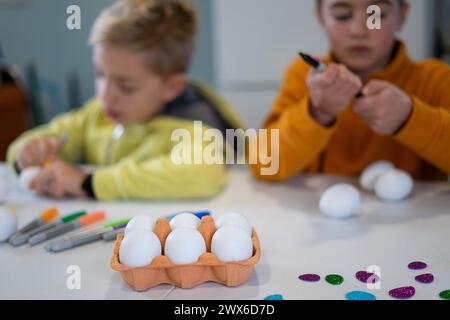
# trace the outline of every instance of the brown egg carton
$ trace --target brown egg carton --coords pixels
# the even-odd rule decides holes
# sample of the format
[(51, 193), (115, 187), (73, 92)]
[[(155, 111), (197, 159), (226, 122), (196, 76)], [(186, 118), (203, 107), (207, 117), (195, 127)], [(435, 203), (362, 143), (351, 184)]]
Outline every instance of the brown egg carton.
[[(199, 257), (198, 262), (191, 264), (177, 265), (171, 262), (169, 258), (163, 255), (155, 258), (150, 265), (142, 267), (128, 267), (121, 264), (119, 260), (119, 251), (124, 234), (118, 235), (110, 265), (113, 270), (120, 272), (123, 279), (131, 288), (137, 291), (144, 291), (162, 284), (169, 284), (174, 285), (180, 288), (188, 289), (205, 282), (212, 281), (230, 287), (238, 286), (246, 282), (252, 273), (254, 266), (260, 259), (260, 245), (258, 237), (254, 229), (252, 234), (253, 252), (253, 256), (248, 260), (237, 262), (230, 262), (226, 263), (218, 259), (215, 255), (211, 253), (211, 244), (212, 238), (217, 229), (212, 217), (208, 216), (202, 218), (200, 225), (198, 229), (204, 238), (207, 248), (207, 252)], [(153, 232), (160, 238), (163, 250), (167, 236), (171, 231), (169, 222), (165, 219), (160, 219), (156, 221)]]

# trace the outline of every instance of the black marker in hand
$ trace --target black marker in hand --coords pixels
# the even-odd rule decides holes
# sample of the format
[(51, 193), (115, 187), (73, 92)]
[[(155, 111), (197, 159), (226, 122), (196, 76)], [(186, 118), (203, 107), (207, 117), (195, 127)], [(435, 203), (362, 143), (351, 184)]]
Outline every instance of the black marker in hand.
[[(316, 71), (320, 72), (324, 72), (326, 69), (326, 65), (323, 63), (319, 61), (318, 61), (309, 55), (301, 52), (299, 54), (302, 59), (307, 63), (313, 67)], [(355, 98), (358, 99), (363, 97), (363, 95), (361, 91), (360, 91), (356, 94)]]

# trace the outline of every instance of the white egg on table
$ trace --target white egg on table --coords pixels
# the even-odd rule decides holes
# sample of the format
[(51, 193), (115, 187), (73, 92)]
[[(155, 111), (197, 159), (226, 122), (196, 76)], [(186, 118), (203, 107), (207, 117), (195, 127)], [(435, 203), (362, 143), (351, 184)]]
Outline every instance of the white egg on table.
[(136, 216), (134, 217), (128, 222), (124, 232), (125, 234), (126, 235), (134, 230), (139, 229), (141, 229), (149, 231), (153, 231), (155, 220), (156, 219), (151, 216), (146, 215), (142, 215), (140, 216)]
[(319, 204), (320, 209), (322, 213), (329, 217), (338, 219), (342, 219), (350, 217), (356, 214), (361, 202), (361, 197), (360, 193), (353, 185), (345, 183), (341, 183), (333, 186), (326, 190), (321, 197)]
[(7, 184), (6, 177), (4, 177), (0, 175), (0, 204), (4, 202), (5, 201), (8, 194), (8, 188)]
[(377, 196), (383, 201), (390, 202), (396, 202), (401, 201), (407, 198), (411, 193), (413, 189), (414, 185), (413, 179), (407, 172), (400, 170), (391, 170), (381, 175), (378, 179), (375, 186), (375, 192)]
[(17, 230), (18, 223), (17, 220), (17, 216), (6, 209), (4, 208), (0, 208), (0, 242), (4, 242), (8, 240), (12, 234), (13, 235)]
[(19, 185), (22, 190), (27, 191), (32, 191), (30, 188), (30, 184), (35, 177), (40, 173), (42, 169), (38, 167), (30, 167), (23, 170), (22, 170), (19, 176)]
[(220, 260), (224, 262), (234, 262), (247, 260), (253, 256), (253, 245), (251, 236), (246, 231), (239, 227), (234, 225), (224, 225), (217, 230), (212, 237), (211, 248), (211, 252)]
[(170, 220), (170, 224), (171, 230), (175, 230), (179, 228), (189, 228), (196, 229), (199, 227), (201, 220), (196, 216), (192, 213), (181, 213), (179, 214), (178, 214)]
[(206, 253), (206, 245), (203, 237), (199, 231), (195, 229), (191, 228), (178, 228), (170, 233), (166, 239), (164, 252), (167, 257), (175, 264), (191, 264), (197, 262), (199, 258), (202, 254)]
[(372, 191), (375, 189), (375, 185), (378, 178), (384, 173), (395, 169), (395, 166), (391, 162), (387, 161), (377, 161), (368, 166), (363, 172), (360, 177), (360, 184), (365, 190)]
[(121, 264), (130, 267), (141, 267), (149, 265), (153, 260), (155, 258), (161, 255), (162, 249), (160, 241), (156, 234), (150, 231), (142, 229), (135, 229), (123, 238), (119, 251), (119, 260)]
[(229, 225), (237, 226), (243, 229), (251, 236), (252, 234), (253, 228), (248, 218), (241, 214), (236, 213), (232, 212), (233, 213), (229, 213), (218, 216), (215, 220), (215, 224), (217, 228), (218, 229), (222, 227), (222, 226)]

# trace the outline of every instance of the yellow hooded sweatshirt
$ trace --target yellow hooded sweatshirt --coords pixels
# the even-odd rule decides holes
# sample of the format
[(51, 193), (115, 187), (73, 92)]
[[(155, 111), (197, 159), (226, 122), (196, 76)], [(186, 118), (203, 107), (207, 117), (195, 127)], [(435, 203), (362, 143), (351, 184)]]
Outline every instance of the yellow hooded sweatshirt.
[[(66, 134), (68, 138), (60, 152), (60, 158), (70, 163), (78, 163), (96, 166), (92, 176), (92, 187), (96, 199), (101, 200), (132, 199), (175, 199), (209, 197), (215, 195), (221, 191), (227, 180), (226, 166), (219, 164), (177, 164), (172, 161), (171, 155), (172, 149), (180, 142), (172, 141), (172, 133), (178, 129), (186, 129), (194, 138), (194, 120), (204, 120), (202, 129), (217, 128), (222, 132), (229, 128), (244, 128), (233, 112), (232, 108), (207, 88), (197, 83), (191, 83), (185, 92), (174, 101), (166, 106), (164, 112), (148, 121), (124, 127), (121, 136), (114, 138), (114, 132), (118, 128), (117, 124), (109, 120), (105, 114), (100, 102), (96, 99), (89, 101), (84, 107), (69, 113), (58, 116), (49, 123), (26, 132), (10, 145), (7, 156), (8, 163), (13, 167), (16, 163), (19, 151), (24, 144), (31, 139), (39, 137), (60, 137)], [(192, 154), (203, 151), (203, 145), (193, 143), (191, 150)]]

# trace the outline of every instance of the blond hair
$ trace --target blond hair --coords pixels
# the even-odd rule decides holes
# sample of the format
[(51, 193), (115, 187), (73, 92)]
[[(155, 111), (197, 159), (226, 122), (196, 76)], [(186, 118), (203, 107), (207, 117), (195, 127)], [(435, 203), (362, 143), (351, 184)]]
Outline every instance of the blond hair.
[(120, 0), (112, 6), (104, 10), (97, 19), (93, 27), (89, 41), (91, 45), (101, 44), (122, 46), (137, 52), (148, 53), (145, 63), (146, 67), (155, 73), (163, 77), (178, 73), (185, 73), (189, 66), (194, 47), (195, 37), (197, 29), (197, 17), (195, 9), (185, 0)]

